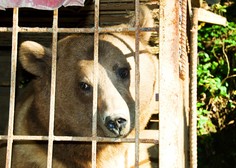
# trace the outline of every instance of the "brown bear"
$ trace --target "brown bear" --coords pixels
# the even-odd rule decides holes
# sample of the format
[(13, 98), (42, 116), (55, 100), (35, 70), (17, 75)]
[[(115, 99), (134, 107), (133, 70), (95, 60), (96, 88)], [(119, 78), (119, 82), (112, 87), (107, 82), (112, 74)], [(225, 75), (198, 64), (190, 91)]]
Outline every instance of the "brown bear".
[[(120, 138), (125, 137), (134, 137), (135, 117), (135, 103), (135, 43), (134, 32), (126, 32), (124, 33), (101, 33), (99, 36), (99, 48), (98, 79), (97, 120), (97, 136), (100, 137)], [(94, 73), (94, 36), (90, 34), (81, 34), (77, 35), (71, 35), (63, 39), (58, 42), (57, 59), (56, 86), (54, 135), (58, 136), (67, 136), (88, 137), (92, 136), (93, 99)], [(18, 101), (16, 106), (14, 132), (15, 135), (48, 135), (50, 100), (51, 66), (51, 58), (52, 50), (32, 41), (27, 41), (21, 44), (19, 52), (19, 59), (24, 69), (36, 76), (27, 87), (25, 91)], [(157, 60), (156, 56), (151, 55), (148, 48), (148, 42), (151, 33), (142, 31), (140, 35), (139, 49), (140, 63), (140, 130), (144, 129), (148, 121), (156, 106), (155, 97), (157, 85)], [(77, 141), (71, 142), (54, 141), (53, 150), (53, 168), (86, 168), (91, 167), (92, 144), (88, 141), (84, 142)], [(13, 145), (13, 150), (12, 167), (17, 168), (42, 168), (46, 167), (47, 159), (47, 147), (48, 143), (45, 141), (15, 141)], [(98, 168), (104, 168), (115, 167), (119, 168), (132, 166), (128, 160), (134, 160), (126, 155), (131, 145), (130, 143), (111, 143), (98, 142), (96, 163)], [(153, 27), (153, 20), (150, 12), (147, 7), (142, 6), (140, 13), (141, 17), (140, 25), (143, 27)], [(131, 27), (134, 25), (132, 19), (129, 25), (119, 25), (114, 27)], [(0, 165), (6, 163), (2, 157)]]

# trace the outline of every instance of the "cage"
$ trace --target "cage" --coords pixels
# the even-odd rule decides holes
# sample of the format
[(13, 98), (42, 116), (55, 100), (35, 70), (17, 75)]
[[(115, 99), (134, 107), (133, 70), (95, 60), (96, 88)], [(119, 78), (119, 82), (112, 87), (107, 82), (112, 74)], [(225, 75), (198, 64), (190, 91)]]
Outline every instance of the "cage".
[[(0, 113), (1, 166), (10, 167), (67, 167), (179, 167), (192, 167), (196, 166), (194, 123), (189, 124), (191, 119), (195, 120), (194, 113), (189, 114), (189, 63), (187, 52), (188, 33), (187, 24), (187, 1), (149, 0), (134, 1), (130, 0), (95, 0), (94, 2), (86, 1), (84, 7), (73, 6), (56, 8), (52, 10), (38, 10), (30, 8), (16, 8), (0, 11), (0, 70), (1, 76), (0, 83), (1, 115)], [(100, 68), (102, 53), (99, 49), (110, 47), (105, 53), (109, 53), (113, 46), (122, 47), (122, 45), (132, 52), (127, 54), (127, 58), (132, 57), (134, 66), (130, 67), (135, 72), (131, 74), (134, 80), (133, 87), (133, 104), (134, 114), (132, 115), (133, 129), (125, 136), (101, 136), (99, 130), (100, 115), (99, 107), (102, 103), (100, 78), (103, 78)], [(79, 42), (80, 49), (88, 50), (82, 47), (91, 42), (95, 46), (89, 49), (93, 56), (93, 70), (92, 77), (94, 84), (92, 88), (85, 81), (78, 85), (87, 91), (92, 90), (92, 96), (88, 105), (90, 109), (90, 134), (76, 134), (75, 128), (70, 130), (71, 123), (80, 124), (74, 121), (74, 116), (70, 113), (58, 120), (57, 110), (58, 95), (62, 97), (69, 96), (65, 90), (62, 94), (58, 94), (58, 87), (63, 85), (59, 85), (57, 79), (63, 80), (70, 90), (74, 89), (69, 83), (80, 77), (74, 76), (70, 81), (66, 75), (61, 79), (56, 74), (60, 74), (58, 52), (70, 51), (57, 43), (70, 34), (91, 34), (94, 38), (88, 38), (82, 35), (85, 43)], [(35, 41), (51, 49), (50, 66), (49, 84), (43, 83), (36, 85), (42, 87), (38, 90), (50, 90), (43, 98), (48, 99), (46, 111), (48, 115), (44, 125), (39, 124), (42, 120), (35, 119), (37, 114), (28, 114), (28, 118), (21, 117), (23, 113), (17, 114), (17, 102), (25, 98), (23, 90), (35, 80), (35, 76), (41, 78), (40, 74), (33, 75), (27, 72), (19, 62), (20, 44), (27, 40)], [(147, 46), (151, 55), (157, 59), (156, 67), (158, 72), (154, 75), (158, 85), (151, 89), (144, 87), (151, 85), (143, 82), (150, 77), (150, 74), (140, 77), (141, 72), (152, 67), (143, 67), (141, 63), (147, 59), (141, 55), (146, 52), (140, 44), (142, 33), (152, 33)], [(142, 106), (143, 99), (152, 90), (152, 98), (154, 104), (147, 115), (151, 116), (145, 124), (145, 129), (143, 129)], [(150, 11), (155, 22), (154, 26), (148, 27), (142, 26), (141, 19), (148, 23), (148, 18), (143, 18), (141, 5), (147, 6)], [(40, 50), (42, 46), (34, 43), (29, 43), (28, 49), (32, 50), (39, 48), (39, 56), (32, 61), (38, 61), (49, 49)], [(108, 144), (113, 146), (120, 145), (129, 146), (121, 151), (117, 150), (101, 153), (102, 149)], [(21, 128), (25, 125), (31, 128), (47, 126), (46, 131), (38, 132), (33, 130), (29, 133)], [(113, 130), (115, 126), (124, 122), (123, 117), (118, 120), (107, 123), (106, 127)], [(74, 149), (70, 154), (70, 148), (75, 148), (79, 144), (87, 148), (82, 148), (88, 152), (83, 155)], [(101, 44), (102, 35), (115, 39), (113, 43), (106, 39), (109, 43)], [(76, 102), (68, 97), (66, 107), (73, 109)], [(127, 75), (127, 71), (117, 71), (121, 78)], [(131, 50), (129, 44), (127, 34), (133, 37)], [(111, 96), (116, 93), (112, 91), (106, 99), (117, 100)], [(191, 49), (193, 56), (196, 52), (194, 44)], [(110, 64), (119, 61), (118, 57), (109, 62)], [(112, 155), (121, 157), (113, 162)], [(63, 71), (74, 71), (69, 66)], [(189, 143), (189, 130), (193, 140)], [(38, 103), (40, 107), (45, 107), (44, 103)], [(66, 160), (77, 156), (77, 160)], [(86, 132), (87, 128), (83, 128), (80, 132)], [(18, 151), (28, 151), (27, 155)], [(122, 95), (122, 91), (120, 89), (117, 93)], [(77, 95), (75, 90), (70, 94)], [(70, 62), (66, 58), (63, 63)], [(64, 122), (64, 118), (72, 119)], [(77, 50), (78, 54), (85, 51)], [(127, 100), (123, 94), (122, 100)], [(123, 106), (120, 101), (117, 106)], [(57, 130), (65, 129), (63, 133)], [(110, 92), (108, 86), (105, 91)], [(31, 106), (23, 105), (27, 109)], [(80, 163), (84, 159), (87, 163)], [(190, 101), (195, 101), (193, 96)], [(45, 65), (41, 68), (45, 71)], [(83, 158), (85, 155), (89, 161)], [(102, 157), (106, 161), (100, 161)], [(27, 91), (32, 94), (33, 90)], [(108, 61), (104, 58), (103, 62)], [(90, 65), (86, 64), (85, 68)], [(19, 96), (20, 100), (15, 97)]]

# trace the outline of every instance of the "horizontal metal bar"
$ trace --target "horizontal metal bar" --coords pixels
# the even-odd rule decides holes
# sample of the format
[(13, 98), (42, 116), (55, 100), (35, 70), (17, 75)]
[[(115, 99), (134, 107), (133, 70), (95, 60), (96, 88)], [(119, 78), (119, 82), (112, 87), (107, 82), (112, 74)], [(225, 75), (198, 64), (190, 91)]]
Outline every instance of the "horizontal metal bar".
[(14, 28), (10, 27), (0, 27), (0, 32), (12, 32), (12, 29)]
[[(54, 29), (50, 28), (32, 27), (19, 27), (18, 30), (18, 32), (25, 33), (52, 33)], [(96, 30), (93, 28), (58, 28), (58, 33), (92, 33)], [(127, 31), (133, 32), (135, 31), (135, 27), (127, 27), (123, 28), (119, 27), (112, 28), (114, 27), (107, 27), (103, 28), (99, 27), (98, 31), (100, 32), (98, 33), (115, 32), (129, 32)], [(149, 27), (144, 27), (139, 29), (141, 30), (139, 31), (159, 31), (156, 29), (158, 29), (157, 27), (153, 28)], [(12, 32), (12, 28), (10, 27), (0, 27), (0, 32)]]
[[(36, 140), (43, 141), (41, 140), (47, 141), (48, 140), (48, 136), (32, 136), (18, 135), (13, 135), (12, 139), (15, 140)], [(0, 140), (7, 140), (8, 138), (8, 136), (6, 135), (2, 135), (4, 136), (0, 136)]]
[[(121, 142), (134, 143), (135, 141), (135, 137), (129, 138), (117, 138), (99, 137), (86, 137), (68, 136), (53, 136), (53, 141), (83, 141), (87, 142), (95, 140), (99, 142)], [(140, 143), (152, 143), (157, 144), (159, 143), (158, 136), (158, 131), (156, 130), (146, 130), (145, 132), (141, 131), (140, 137), (139, 140)], [(43, 141), (48, 141), (50, 137), (46, 136), (35, 136), (17, 135), (13, 135), (12, 138), (13, 140), (20, 141), (28, 141), (32, 140)], [(7, 140), (9, 136), (5, 135), (1, 135), (0, 138), (0, 140)], [(143, 137), (147, 137), (147, 133), (149, 138), (145, 138)], [(151, 136), (153, 137), (150, 137)], [(155, 136), (157, 137), (154, 137)]]

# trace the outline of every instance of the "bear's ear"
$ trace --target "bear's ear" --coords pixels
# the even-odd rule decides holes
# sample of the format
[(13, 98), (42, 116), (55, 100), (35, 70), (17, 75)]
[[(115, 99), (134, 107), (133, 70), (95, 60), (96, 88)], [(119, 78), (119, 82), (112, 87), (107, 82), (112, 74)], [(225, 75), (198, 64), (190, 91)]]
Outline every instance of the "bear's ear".
[(40, 44), (32, 41), (26, 41), (21, 44), (19, 52), (19, 58), (22, 65), (25, 70), (34, 75), (37, 76), (41, 77), (42, 75), (46, 73), (46, 71), (50, 70), (51, 58), (51, 51)]
[[(140, 5), (140, 9), (139, 20), (140, 28), (150, 28), (154, 27), (154, 20), (152, 16), (151, 10), (146, 6), (144, 5)], [(141, 31), (140, 34), (140, 38), (143, 42), (147, 43), (149, 40), (151, 36), (151, 32), (149, 31), (150, 32), (145, 31)], [(135, 16), (134, 16), (130, 19), (129, 24), (129, 26), (134, 27), (135, 27)]]

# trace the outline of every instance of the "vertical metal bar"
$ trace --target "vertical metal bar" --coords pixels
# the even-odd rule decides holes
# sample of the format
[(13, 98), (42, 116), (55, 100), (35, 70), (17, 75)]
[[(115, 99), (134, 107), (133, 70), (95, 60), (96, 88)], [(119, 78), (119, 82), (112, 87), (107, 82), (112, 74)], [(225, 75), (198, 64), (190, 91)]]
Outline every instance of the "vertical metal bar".
[(52, 48), (52, 52), (51, 77), (51, 84), (50, 103), (50, 109), (49, 114), (50, 112), (49, 119), (49, 130), (48, 143), (48, 147), (47, 164), (47, 168), (51, 168), (52, 166), (53, 149), (54, 131), (54, 127), (55, 101), (56, 83), (56, 74), (57, 48), (57, 39), (58, 33), (57, 35), (58, 25), (58, 9), (55, 9), (53, 15), (53, 31)]
[(92, 129), (92, 135), (93, 139), (92, 144), (92, 168), (96, 168), (96, 163), (97, 139), (96, 141), (97, 133), (97, 107), (98, 81), (98, 74), (99, 76), (98, 69), (98, 53), (99, 45), (99, 0), (95, 0), (95, 11), (94, 20), (95, 24), (94, 35), (94, 79), (93, 96), (93, 115), (92, 124), (93, 122)]
[(160, 0), (160, 12), (159, 35), (159, 39), (160, 43), (159, 48), (159, 131), (159, 168), (175, 168), (184, 167), (183, 158), (186, 152), (184, 151), (183, 146), (184, 141), (183, 138), (183, 116), (182, 105), (178, 103), (181, 102), (181, 93), (180, 91), (181, 85), (179, 77), (179, 17), (179, 0)]
[(188, 64), (188, 60), (186, 48), (187, 43), (186, 43), (187, 41), (187, 37), (186, 39), (187, 35), (186, 31), (187, 25), (186, 27), (187, 21), (186, 23), (187, 17), (186, 18), (187, 14), (187, 0), (182, 0), (181, 7), (181, 20), (180, 43), (181, 50), (180, 61), (180, 77), (184, 80), (186, 77), (187, 68)]
[(139, 18), (140, 12), (140, 5), (139, 0), (135, 0), (135, 117), (136, 115), (135, 120), (135, 167), (139, 167), (139, 132), (140, 128), (139, 123), (139, 117), (140, 107), (139, 109), (140, 103), (139, 98), (140, 94), (139, 89), (140, 91), (140, 74), (139, 69), (140, 71), (139, 62), (139, 44), (140, 36), (139, 38), (140, 28), (140, 22)]
[(198, 25), (198, 10), (199, 9), (195, 8), (193, 10), (192, 21), (191, 19), (192, 23), (190, 38), (191, 38), (190, 51), (190, 58), (191, 56), (190, 63), (190, 138), (189, 136), (190, 144), (190, 168), (197, 168), (197, 106), (196, 108), (197, 100), (197, 45)]
[(18, 18), (19, 10), (18, 8), (14, 8), (13, 11), (13, 27), (12, 38), (11, 65), (11, 79), (10, 98), (9, 113), (8, 132), (7, 146), (6, 163), (6, 168), (10, 168), (11, 166), (12, 154), (13, 136), (14, 120), (15, 102), (15, 95), (16, 81), (16, 77), (17, 59), (17, 54), (18, 36)]

